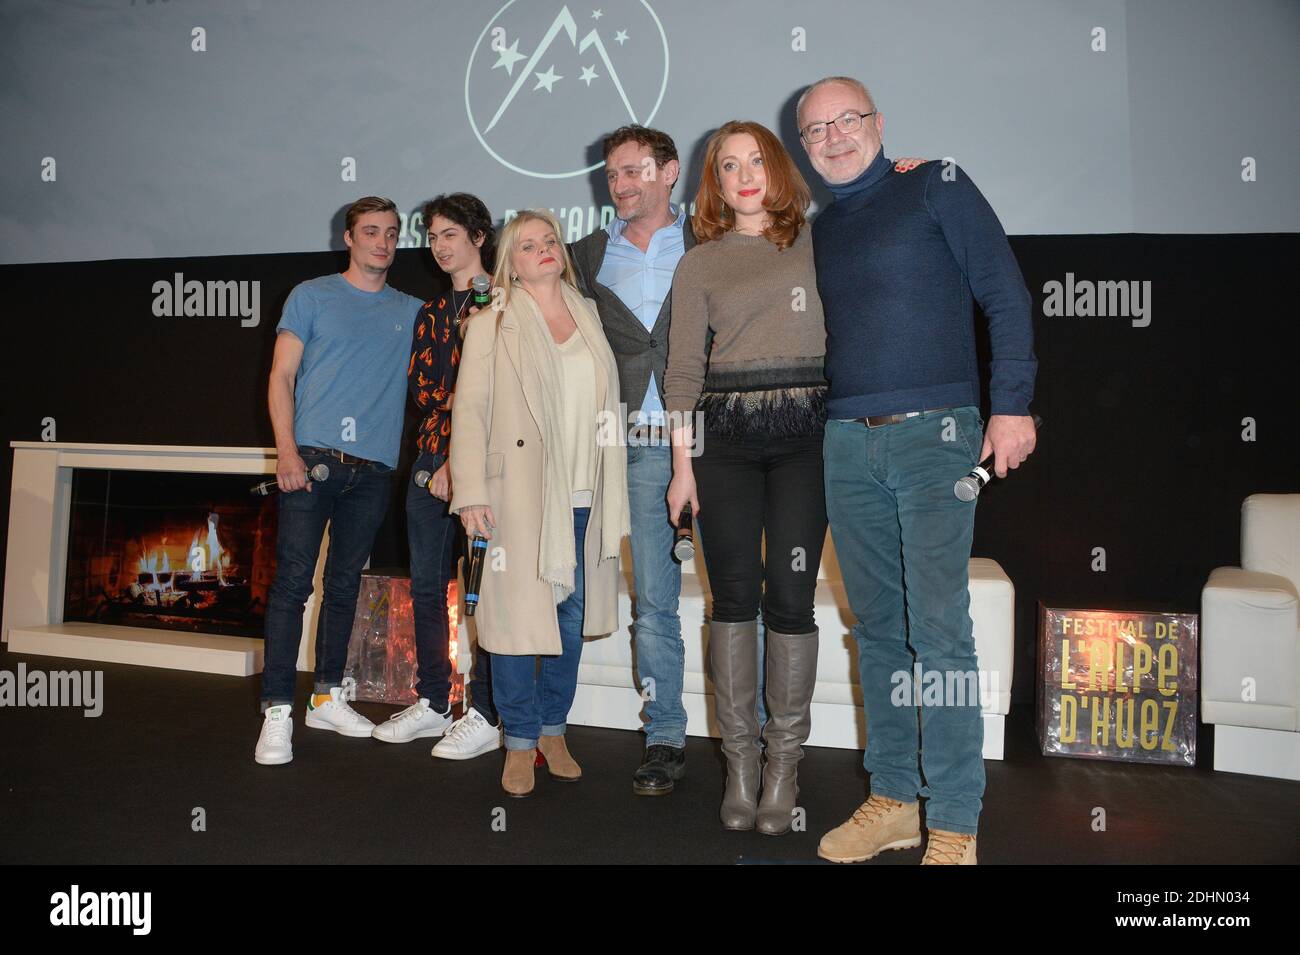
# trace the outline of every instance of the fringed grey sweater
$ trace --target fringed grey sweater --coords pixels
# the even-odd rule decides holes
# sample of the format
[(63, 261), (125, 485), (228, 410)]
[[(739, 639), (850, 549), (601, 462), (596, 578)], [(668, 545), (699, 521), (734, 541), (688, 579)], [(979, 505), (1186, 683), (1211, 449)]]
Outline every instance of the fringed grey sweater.
[(675, 421), (687, 422), (698, 408), (707, 433), (731, 439), (816, 435), (824, 426), (826, 385), (824, 365), (826, 335), (821, 301), (818, 294), (810, 230), (806, 225), (789, 249), (781, 250), (767, 238), (730, 231), (719, 240), (699, 243), (681, 259), (673, 279), (669, 349), (663, 389), (668, 412)]

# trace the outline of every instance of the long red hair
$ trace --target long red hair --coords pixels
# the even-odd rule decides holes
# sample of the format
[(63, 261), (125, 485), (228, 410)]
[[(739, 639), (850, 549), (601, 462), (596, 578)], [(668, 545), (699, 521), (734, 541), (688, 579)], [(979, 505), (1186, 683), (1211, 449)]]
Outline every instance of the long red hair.
[(764, 206), (770, 217), (770, 224), (762, 234), (781, 249), (791, 247), (806, 222), (806, 211), (811, 201), (810, 189), (782, 143), (770, 130), (757, 122), (733, 120), (720, 127), (707, 142), (692, 224), (697, 239), (700, 243), (720, 238), (735, 227), (734, 213), (724, 199), (717, 166), (722, 144), (729, 136), (746, 133), (752, 135), (762, 156), (766, 179)]

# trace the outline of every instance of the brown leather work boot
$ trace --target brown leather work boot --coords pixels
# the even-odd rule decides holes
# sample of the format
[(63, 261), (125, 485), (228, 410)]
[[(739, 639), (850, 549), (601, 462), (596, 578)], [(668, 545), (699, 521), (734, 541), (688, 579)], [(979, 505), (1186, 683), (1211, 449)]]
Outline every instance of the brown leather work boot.
[(964, 834), (928, 828), (929, 839), (922, 865), (976, 865), (976, 835)]
[(520, 798), (530, 795), (534, 788), (534, 765), (537, 749), (527, 750), (507, 750), (502, 779), (502, 786), (507, 795)]
[(914, 848), (921, 844), (918, 803), (904, 803), (874, 794), (852, 814), (845, 823), (823, 836), (818, 848), (818, 856), (833, 862), (848, 863), (869, 860), (884, 850)]
[(568, 751), (564, 735), (553, 736), (541, 735), (538, 741), (538, 747), (546, 761), (549, 775), (559, 781), (572, 782), (579, 780), (582, 775), (582, 770)]

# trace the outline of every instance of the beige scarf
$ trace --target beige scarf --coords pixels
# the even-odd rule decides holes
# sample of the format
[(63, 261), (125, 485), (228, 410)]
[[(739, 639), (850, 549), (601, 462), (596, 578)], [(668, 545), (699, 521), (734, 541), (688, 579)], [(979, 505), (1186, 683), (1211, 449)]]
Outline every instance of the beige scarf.
[[(531, 408), (542, 435), (543, 457), (543, 500), (541, 542), (538, 558), (538, 577), (552, 585), (557, 605), (575, 590), (576, 557), (569, 462), (558, 452), (563, 447), (560, 429), (563, 406), (558, 370), (562, 362), (559, 350), (533, 297), (521, 288), (515, 287), (507, 311), (514, 311), (518, 327), (525, 395), (538, 395), (541, 407)], [(600, 560), (620, 558), (622, 538), (630, 533), (626, 477), (626, 452), (619, 408), (620, 393), (616, 363), (594, 308), (569, 283), (560, 281), (564, 300), (598, 367), (604, 371), (606, 385), (599, 420), (591, 423), (596, 432), (600, 513), (601, 533)]]

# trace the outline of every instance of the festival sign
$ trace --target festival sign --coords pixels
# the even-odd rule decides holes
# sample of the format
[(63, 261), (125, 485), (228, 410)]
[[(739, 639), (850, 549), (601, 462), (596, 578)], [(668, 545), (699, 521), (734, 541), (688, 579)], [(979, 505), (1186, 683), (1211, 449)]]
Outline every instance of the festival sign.
[(1043, 667), (1038, 696), (1039, 735), (1042, 754), (1193, 766), (1195, 762), (1197, 715), (1198, 616), (1194, 614), (1048, 608), (1040, 605), (1040, 659)]

